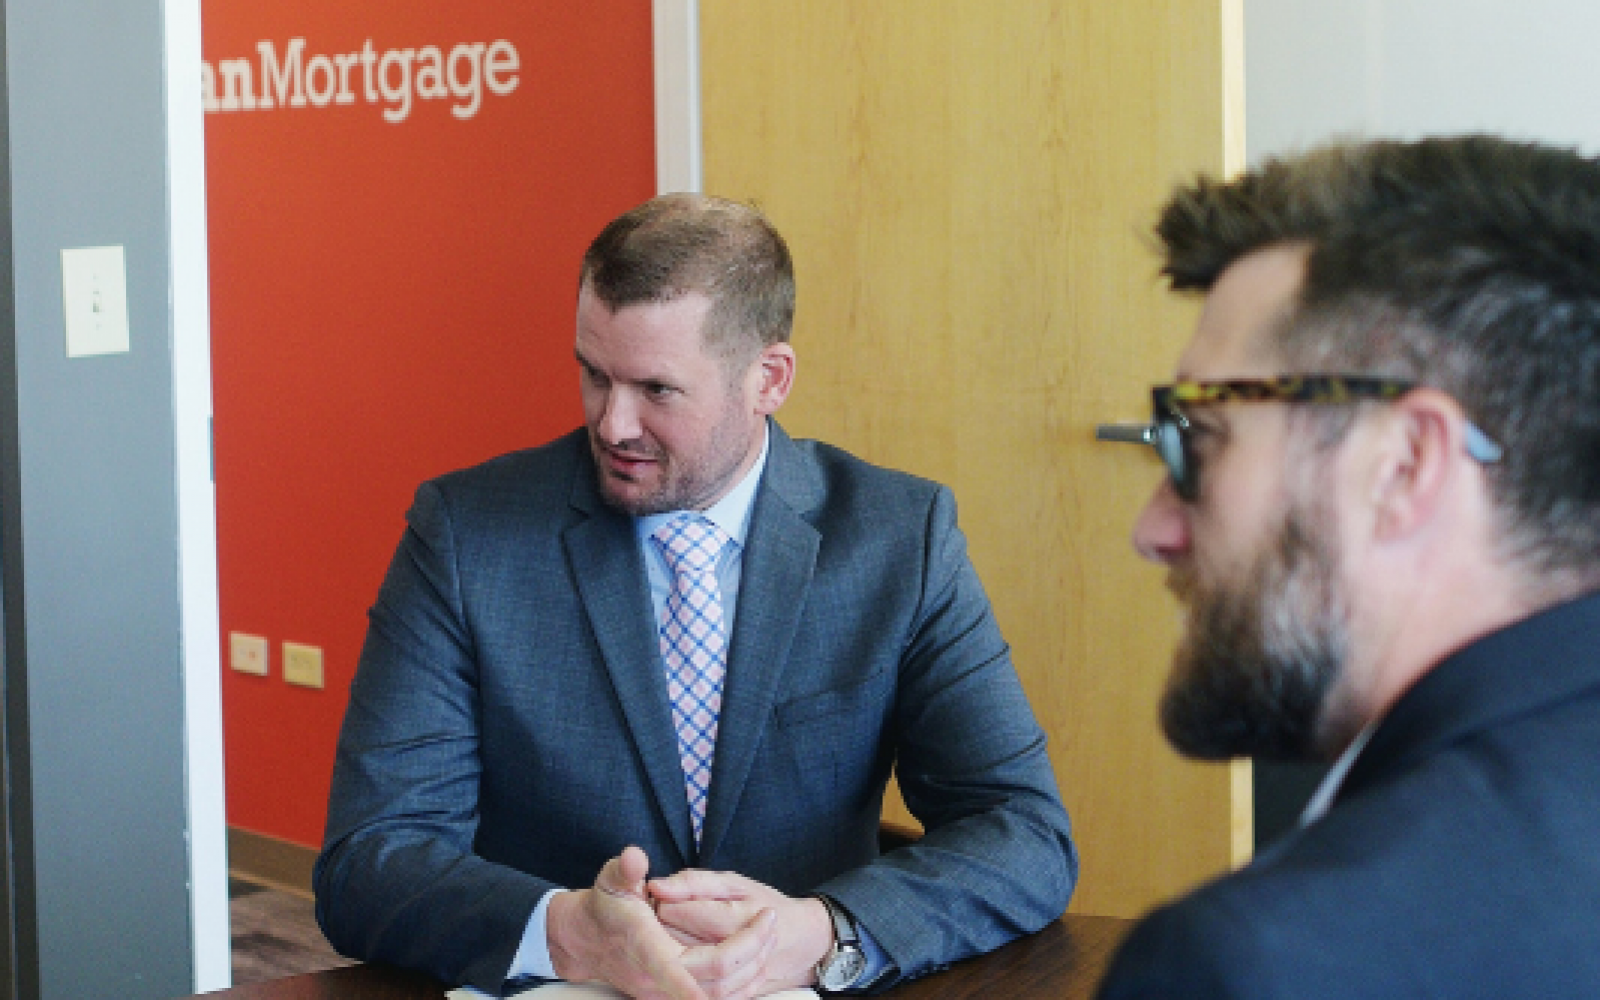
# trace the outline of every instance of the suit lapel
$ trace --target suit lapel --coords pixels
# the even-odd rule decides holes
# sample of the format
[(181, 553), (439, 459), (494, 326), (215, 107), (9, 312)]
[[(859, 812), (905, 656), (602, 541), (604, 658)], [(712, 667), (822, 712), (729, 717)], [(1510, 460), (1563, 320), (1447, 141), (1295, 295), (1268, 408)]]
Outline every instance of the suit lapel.
[(639, 757), (680, 857), (673, 859), (652, 859), (652, 868), (674, 870), (687, 865), (694, 852), (683, 776), (670, 710), (645, 573), (631, 519), (604, 506), (596, 491), (593, 462), (581, 462), (572, 495), (573, 506), (591, 515), (566, 531), (563, 540), (571, 571)]
[(821, 535), (803, 516), (819, 500), (823, 489), (809, 460), (775, 423), (771, 423), (768, 463), (755, 503), (745, 544), (737, 610), (729, 656), (705, 826), (702, 832), (701, 857), (713, 856), (728, 827), (770, 719), (775, 692), (786, 664), (814, 571)]

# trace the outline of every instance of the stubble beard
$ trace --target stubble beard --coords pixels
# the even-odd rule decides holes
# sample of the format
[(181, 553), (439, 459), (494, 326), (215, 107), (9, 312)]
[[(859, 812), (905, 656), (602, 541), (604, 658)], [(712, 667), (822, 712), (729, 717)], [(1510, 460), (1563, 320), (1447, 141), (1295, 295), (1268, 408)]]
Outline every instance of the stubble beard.
[(645, 494), (618, 493), (619, 486), (604, 469), (601, 444), (590, 431), (602, 499), (610, 506), (628, 516), (640, 517), (680, 510), (699, 510), (709, 506), (729, 488), (749, 452), (748, 429), (743, 425), (740, 409), (731, 405), (712, 430), (707, 446), (696, 461), (685, 462), (657, 447), (648, 447), (639, 441), (621, 450), (630, 455), (650, 458), (656, 462), (660, 480), (656, 488)]
[(1177, 651), (1161, 705), (1161, 724), (1170, 743), (1184, 755), (1210, 761), (1252, 756), (1275, 760), (1312, 760), (1324, 754), (1327, 701), (1343, 671), (1349, 650), (1349, 604), (1340, 582), (1339, 563), (1326, 522), (1298, 504), (1286, 513), (1281, 528), (1237, 586), (1199, 581), (1190, 569), (1175, 570), (1170, 586), (1189, 605), (1187, 629)]

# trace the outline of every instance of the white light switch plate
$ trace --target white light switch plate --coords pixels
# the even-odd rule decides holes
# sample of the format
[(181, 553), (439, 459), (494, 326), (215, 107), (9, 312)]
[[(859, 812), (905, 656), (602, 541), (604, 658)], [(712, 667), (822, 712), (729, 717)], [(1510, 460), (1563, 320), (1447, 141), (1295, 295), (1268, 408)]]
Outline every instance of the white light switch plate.
[(79, 357), (128, 352), (130, 348), (126, 293), (125, 252), (124, 246), (114, 246), (67, 249), (61, 250), (67, 357)]

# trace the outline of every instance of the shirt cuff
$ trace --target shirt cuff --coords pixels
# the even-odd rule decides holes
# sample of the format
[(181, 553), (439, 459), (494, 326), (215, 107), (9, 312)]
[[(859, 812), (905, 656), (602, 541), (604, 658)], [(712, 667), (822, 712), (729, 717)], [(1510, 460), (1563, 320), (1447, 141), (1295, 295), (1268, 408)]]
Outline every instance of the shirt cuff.
[(856, 930), (866, 961), (866, 967), (855, 983), (858, 988), (875, 984), (881, 977), (886, 969), (891, 963), (887, 954), (875, 940), (869, 931), (858, 923)]
[(506, 978), (510, 980), (532, 977), (543, 979), (557, 979), (550, 954), (547, 932), (548, 909), (550, 901), (557, 893), (567, 891), (563, 889), (555, 889), (543, 895), (530, 917)]

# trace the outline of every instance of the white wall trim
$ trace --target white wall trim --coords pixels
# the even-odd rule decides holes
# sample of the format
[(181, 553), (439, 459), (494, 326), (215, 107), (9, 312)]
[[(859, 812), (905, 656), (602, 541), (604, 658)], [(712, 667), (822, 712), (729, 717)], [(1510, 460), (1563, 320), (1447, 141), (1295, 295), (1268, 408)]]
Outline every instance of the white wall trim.
[(1245, 24), (1245, 0), (1221, 0), (1221, 18), (1223, 35), (1221, 49), (1223, 64), (1223, 93), (1224, 175), (1230, 177), (1244, 170), (1247, 165), (1246, 43)]
[(184, 693), (185, 771), (191, 934), (195, 992), (204, 992), (231, 986), (231, 950), (228, 900), (215, 503), (212, 462), (208, 277), (203, 116), (200, 87), (202, 53), (200, 0), (166, 0), (164, 7), (165, 82), (173, 376), (181, 645)]
[(703, 189), (699, 73), (699, 21), (697, 0), (652, 0), (656, 143), (658, 192), (689, 191), (699, 192)]

